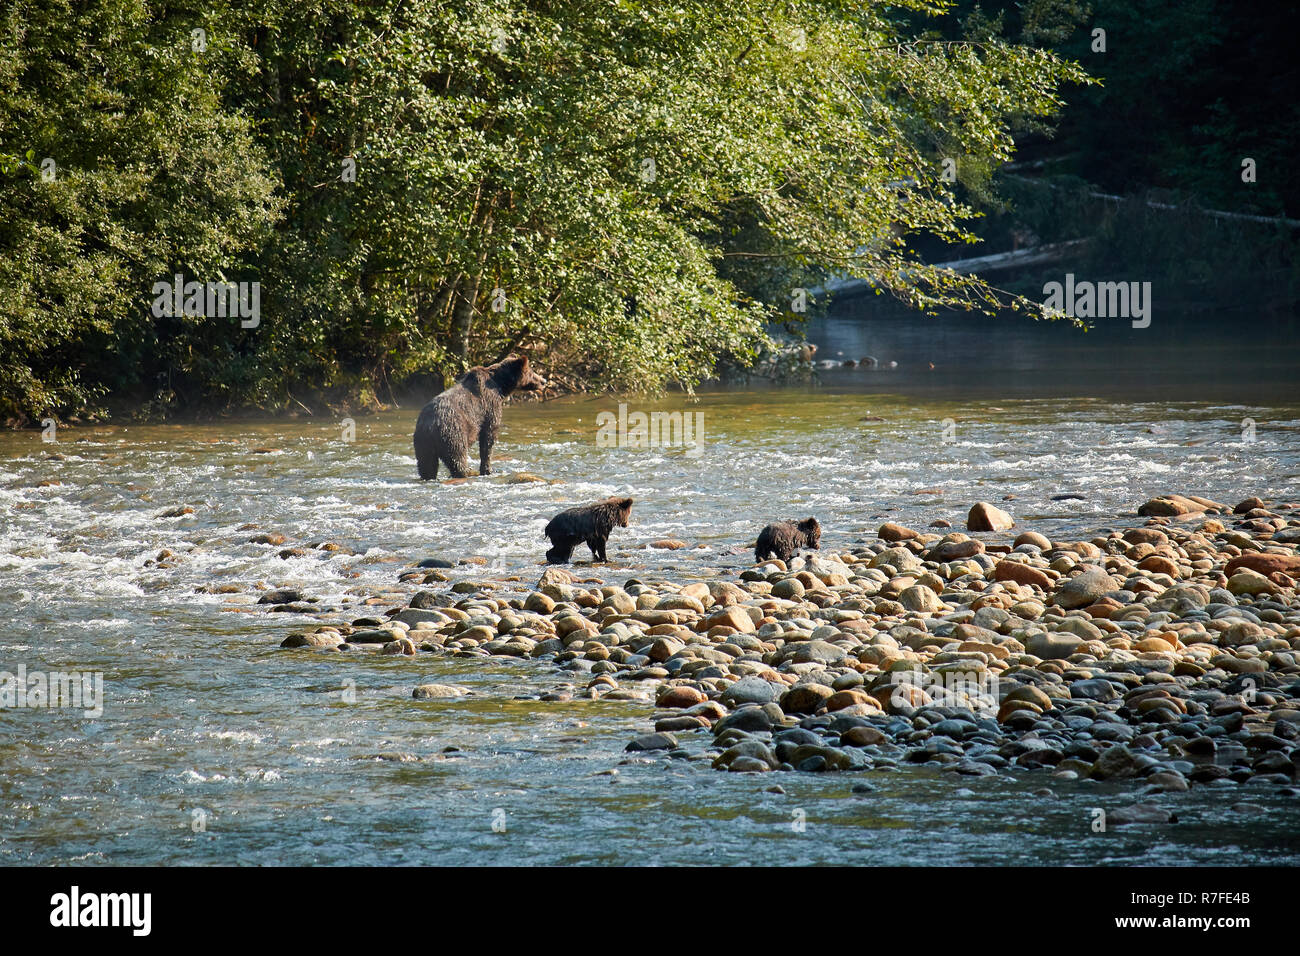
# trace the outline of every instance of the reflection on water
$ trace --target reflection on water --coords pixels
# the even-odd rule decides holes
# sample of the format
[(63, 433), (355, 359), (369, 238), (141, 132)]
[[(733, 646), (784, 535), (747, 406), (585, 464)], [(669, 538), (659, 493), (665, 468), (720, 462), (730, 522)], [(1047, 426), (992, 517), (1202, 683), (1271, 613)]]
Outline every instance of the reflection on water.
[(1289, 404), (1300, 398), (1300, 324), (1295, 317), (1243, 312), (1184, 313), (1162, 308), (1158, 298), (1150, 327), (1136, 328), (1126, 319), (1094, 319), (1086, 332), (1064, 321), (1035, 321), (1024, 315), (917, 315), (876, 297), (855, 297), (837, 303), (830, 317), (809, 322), (807, 340), (818, 345), (817, 360), (838, 362), (873, 357), (881, 364), (875, 369), (821, 371), (822, 383), (840, 389), (904, 390), (931, 396), (1054, 397), (1104, 396), (1113, 401), (1212, 401), (1224, 404)]
[[(974, 499), (1002, 500), (1023, 524), (1053, 535), (1096, 531), (1153, 494), (1180, 490), (1222, 498), (1300, 495), (1300, 411), (1296, 398), (1271, 404), (1193, 400), (1128, 403), (1074, 398), (967, 398), (864, 391), (826, 381), (811, 390), (718, 391), (632, 407), (699, 411), (706, 431), (702, 453), (598, 446), (596, 413), (616, 410), (617, 399), (584, 397), (509, 409), (494, 476), (457, 485), (418, 483), (409, 442), (414, 410), (357, 419), (355, 443), (342, 442), (340, 425), (322, 421), (64, 429), (50, 446), (36, 432), (0, 435), (0, 669), (102, 670), (107, 701), (103, 719), (36, 709), (0, 711), (0, 861), (48, 863), (841, 863), (1294, 862), (1295, 800), (1254, 786), (1240, 796), (1201, 788), (1176, 798), (1183, 823), (1160, 832), (1090, 833), (1088, 808), (1132, 803), (1131, 790), (1058, 783), (1040, 774), (958, 781), (926, 769), (862, 775), (726, 775), (700, 762), (625, 756), (622, 745), (649, 726), (646, 703), (514, 700), (555, 689), (572, 676), (535, 662), (359, 657), (278, 651), (277, 643), (301, 617), (254, 606), (258, 587), (293, 587), (348, 619), (394, 607), (414, 591), (396, 578), (415, 559), (484, 559), (449, 571), (450, 578), (536, 580), (546, 519), (565, 506), (616, 492), (636, 497), (632, 527), (615, 531), (607, 580), (716, 573), (744, 566), (755, 530), (771, 518), (816, 514), (826, 528), (823, 548), (853, 545), (887, 519), (923, 526), (940, 517), (959, 522)], [(461, 700), (412, 702), (411, 688), (425, 681), (461, 684), (475, 693)], [(684, 551), (642, 549), (666, 536), (687, 542)], [(534, 472), (543, 482), (511, 483), (515, 472)], [(253, 543), (250, 537), (283, 533), (282, 544)], [(806, 812), (807, 831), (792, 829), (795, 809)], [(1243, 439), (1243, 419), (1257, 422), (1253, 441)], [(1227, 811), (1245, 799), (1264, 811)], [(196, 592), (233, 584), (236, 593)]]

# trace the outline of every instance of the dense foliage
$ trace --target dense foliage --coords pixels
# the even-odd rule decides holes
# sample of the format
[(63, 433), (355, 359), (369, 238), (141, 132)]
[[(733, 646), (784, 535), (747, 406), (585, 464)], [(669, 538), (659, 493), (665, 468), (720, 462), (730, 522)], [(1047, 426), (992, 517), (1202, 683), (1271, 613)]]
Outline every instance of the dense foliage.
[[(145, 413), (372, 398), (522, 349), (571, 387), (652, 389), (699, 382), (723, 355), (745, 359), (763, 344), (765, 322), (799, 307), (796, 291), (838, 271), (864, 276), (919, 308), (948, 304), (994, 307), (999, 295), (977, 282), (920, 266), (908, 248), (920, 234), (963, 240), (971, 209), (956, 198), (943, 161), (951, 158), (969, 179), (1011, 158), (1014, 131), (1058, 112), (1061, 84), (1084, 79), (1075, 65), (1037, 46), (992, 34), (946, 41), (935, 29), (948, 5), (940, 0), (894, 2), (714, 0), (495, 0), (197, 0), (190, 10), (145, 0), (12, 0), (0, 18), (0, 416), (18, 420), (126, 403)], [(176, 274), (200, 281), (259, 282), (261, 318), (255, 326), (203, 315), (155, 315), (151, 289)]]
[[(1293, 92), (1300, 84), (1300, 62), (1293, 52), (1300, 29), (1300, 7), (1294, 4), (1260, 4), (1251, 0), (1185, 0), (1174, 5), (1157, 0), (1092, 0), (1088, 26), (1106, 28), (1107, 52), (1090, 52), (1090, 29), (1081, 29), (1056, 48), (1079, 59), (1104, 83), (1080, 91), (1057, 136), (1069, 160), (1067, 169), (1110, 192), (1133, 193), (1155, 186), (1210, 208), (1300, 218), (1300, 180), (1291, 175), (1292, 159), (1300, 148), (1300, 102)], [(1242, 161), (1256, 160), (1255, 182), (1242, 181)]]
[[(1194, 0), (1173, 4), (1158, 0), (958, 0), (955, 16), (941, 21), (945, 38), (999, 35), (1079, 61), (1099, 83), (1073, 88), (1068, 107), (1052, 127), (1034, 122), (1021, 125), (1016, 164), (961, 184), (957, 193), (985, 214), (979, 226), (985, 252), (1084, 239), (1068, 256), (1070, 270), (1116, 279), (1157, 281), (1166, 314), (1235, 312), (1293, 317), (1300, 296), (1300, 181), (1290, 175), (1290, 158), (1300, 147), (1300, 102), (1293, 94), (1300, 68), (1291, 48), (1300, 25), (1300, 7), (1238, 0)], [(1065, 268), (1061, 260), (999, 276), (1000, 285), (1031, 294)], [(923, 239), (918, 248), (934, 261), (962, 257), (963, 253)]]

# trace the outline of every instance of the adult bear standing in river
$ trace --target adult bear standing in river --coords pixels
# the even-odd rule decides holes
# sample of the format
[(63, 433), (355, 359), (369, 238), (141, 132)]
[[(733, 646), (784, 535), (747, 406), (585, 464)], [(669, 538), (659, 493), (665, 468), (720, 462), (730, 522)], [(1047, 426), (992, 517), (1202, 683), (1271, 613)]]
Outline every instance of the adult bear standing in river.
[(761, 531), (756, 544), (755, 557), (757, 561), (763, 561), (769, 554), (773, 554), (783, 562), (788, 562), (798, 549), (803, 548), (818, 550), (822, 528), (813, 516), (801, 521), (780, 521), (769, 524)]
[(553, 547), (546, 552), (547, 563), (568, 563), (577, 544), (586, 542), (592, 553), (593, 561), (606, 562), (606, 542), (613, 527), (627, 527), (633, 499), (612, 497), (595, 503), (567, 509), (554, 517), (546, 526), (543, 534), (551, 540)]
[(521, 356), (512, 356), (489, 367), (474, 367), (464, 374), (455, 385), (439, 394), (423, 408), (418, 418), (413, 440), (419, 474), (422, 479), (437, 479), (440, 461), (445, 464), (453, 478), (468, 477), (470, 445), (477, 439), (479, 445), (480, 475), (491, 474), (490, 455), (500, 429), (504, 399), (516, 391), (541, 389), (544, 383), (530, 368), (528, 358)]

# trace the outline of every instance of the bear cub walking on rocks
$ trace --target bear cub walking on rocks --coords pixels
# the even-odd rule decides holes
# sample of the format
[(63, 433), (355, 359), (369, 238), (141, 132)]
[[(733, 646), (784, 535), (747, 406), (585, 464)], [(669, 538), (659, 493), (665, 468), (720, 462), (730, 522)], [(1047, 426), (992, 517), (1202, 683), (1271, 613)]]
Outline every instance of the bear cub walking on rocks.
[(759, 534), (755, 551), (756, 560), (762, 562), (769, 555), (774, 555), (783, 562), (788, 562), (799, 548), (819, 549), (821, 528), (816, 518), (810, 517), (800, 521), (781, 521), (768, 524)]
[(555, 516), (547, 525), (544, 532), (554, 546), (546, 552), (546, 561), (551, 564), (568, 563), (577, 544), (585, 542), (590, 549), (594, 561), (606, 562), (606, 542), (613, 527), (627, 527), (633, 499), (612, 497), (598, 502), (568, 509)]
[(533, 372), (526, 357), (513, 356), (488, 367), (475, 367), (466, 372), (455, 385), (439, 394), (424, 406), (418, 418), (413, 440), (420, 479), (437, 479), (440, 462), (445, 464), (453, 478), (468, 477), (469, 449), (476, 439), (479, 445), (480, 475), (491, 474), (490, 455), (500, 429), (504, 399), (516, 391), (537, 390), (544, 386), (544, 381)]

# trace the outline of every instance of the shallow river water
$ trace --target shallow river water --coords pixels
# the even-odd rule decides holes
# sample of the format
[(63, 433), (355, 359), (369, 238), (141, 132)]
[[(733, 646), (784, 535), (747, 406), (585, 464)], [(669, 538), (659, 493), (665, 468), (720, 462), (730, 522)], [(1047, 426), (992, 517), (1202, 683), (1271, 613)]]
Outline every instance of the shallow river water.
[[(357, 418), (352, 442), (337, 421), (63, 428), (49, 444), (36, 431), (0, 435), (0, 670), (103, 672), (103, 716), (40, 708), (0, 709), (0, 863), (205, 864), (790, 863), (794, 864), (1300, 863), (1300, 800), (1255, 785), (1166, 795), (1181, 822), (1092, 833), (1092, 810), (1134, 803), (1134, 786), (1059, 782), (1040, 770), (964, 781), (928, 768), (861, 774), (724, 774), (699, 761), (625, 755), (626, 741), (650, 730), (650, 703), (526, 700), (576, 678), (545, 662), (280, 651), (282, 637), (313, 618), (256, 607), (257, 587), (299, 587), (335, 620), (381, 613), (418, 590), (397, 577), (421, 558), (485, 559), (449, 570), (450, 579), (497, 580), (524, 589), (540, 574), (545, 520), (562, 508), (615, 492), (634, 496), (633, 525), (610, 538), (611, 566), (587, 570), (607, 581), (735, 574), (760, 525), (779, 517), (818, 516), (825, 550), (866, 540), (885, 519), (923, 527), (940, 516), (960, 525), (971, 502), (990, 499), (1012, 511), (1021, 526), (1055, 536), (1141, 523), (1132, 513), (1144, 498), (1173, 490), (1229, 500), (1300, 495), (1300, 398), (1262, 405), (1053, 397), (958, 401), (842, 372), (801, 390), (716, 391), (630, 405), (629, 411), (674, 410), (699, 416), (699, 455), (680, 448), (601, 447), (597, 414), (618, 411), (618, 399), (582, 397), (509, 408), (493, 476), (456, 485), (417, 482), (409, 437), (416, 409)], [(477, 696), (453, 701), (412, 701), (411, 688), (429, 680), (470, 686)], [(284, 548), (332, 541), (344, 549), (281, 557)], [(644, 547), (669, 536), (692, 546), (678, 552)], [(249, 543), (259, 531), (285, 534), (285, 546)], [(241, 586), (239, 594), (199, 593), (221, 583)], [(547, 481), (510, 483), (522, 471)]]

